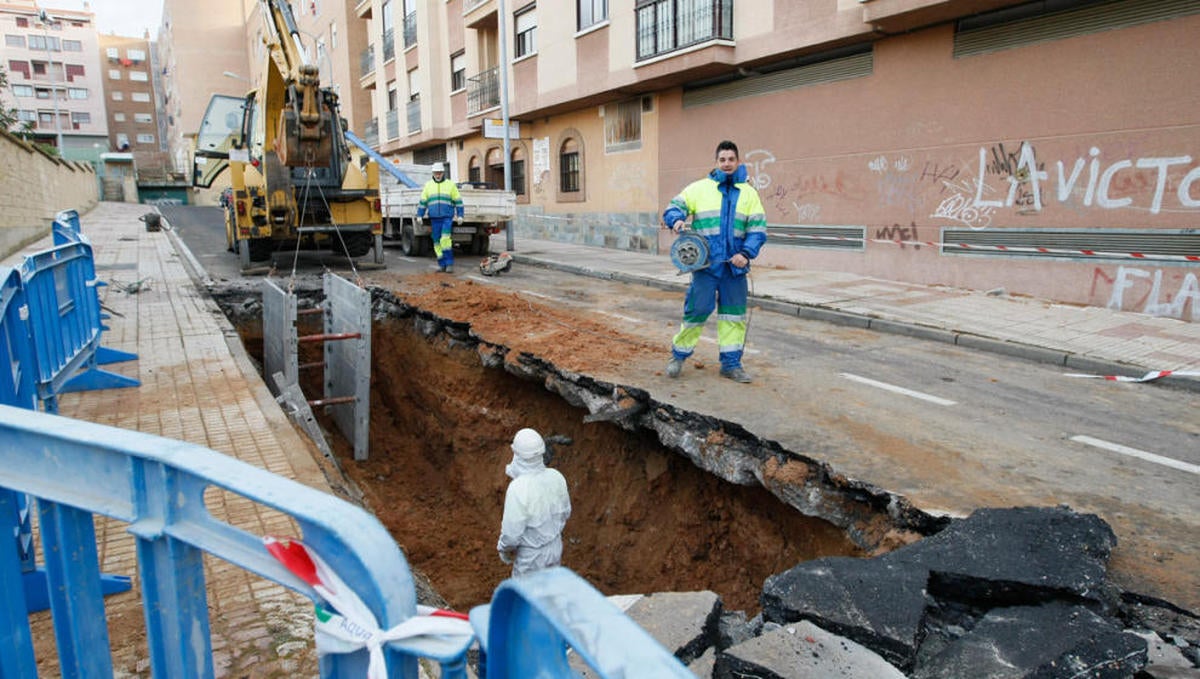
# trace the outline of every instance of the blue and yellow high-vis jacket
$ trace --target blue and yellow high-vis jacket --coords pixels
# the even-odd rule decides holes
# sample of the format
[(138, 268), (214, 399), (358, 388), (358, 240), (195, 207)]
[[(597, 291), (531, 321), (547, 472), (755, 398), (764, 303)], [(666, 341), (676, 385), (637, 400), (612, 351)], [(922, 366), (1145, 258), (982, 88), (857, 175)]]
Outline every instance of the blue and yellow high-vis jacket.
[[(663, 214), (663, 222), (669, 227), (693, 214), (691, 229), (706, 238), (709, 252), (709, 272), (719, 276), (724, 270), (724, 264), (734, 255), (740, 253), (752, 260), (757, 256), (767, 237), (767, 223), (764, 209), (756, 190), (747, 183), (748, 174), (744, 165), (739, 165), (731, 175), (716, 168), (705, 178), (692, 183), (673, 199)], [(736, 275), (745, 275), (750, 267), (736, 267), (730, 264), (729, 268)]]
[(420, 199), (417, 213), (418, 217), (425, 217), (427, 212), (430, 219), (448, 218), (456, 215), (460, 217), (464, 216), (464, 205), (459, 191), (455, 183), (444, 177), (441, 182), (431, 179), (424, 186)]

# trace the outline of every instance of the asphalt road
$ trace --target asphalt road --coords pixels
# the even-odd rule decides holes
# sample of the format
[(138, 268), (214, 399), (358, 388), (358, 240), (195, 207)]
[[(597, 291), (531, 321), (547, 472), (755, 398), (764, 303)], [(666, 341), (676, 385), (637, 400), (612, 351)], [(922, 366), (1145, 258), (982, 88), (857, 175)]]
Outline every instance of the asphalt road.
[[(1079, 511), (1096, 512), (1112, 525), (1120, 541), (1112, 563), (1115, 578), (1125, 586), (1200, 611), (1200, 430), (1200, 393), (1101, 381), (1063, 379), (1063, 369), (936, 342), (757, 311), (752, 313), (745, 366), (757, 378), (753, 385), (736, 385), (716, 376), (715, 328), (709, 328), (696, 356), (709, 365), (704, 371), (687, 367), (680, 380), (668, 380), (660, 370), (611, 377), (648, 390), (657, 400), (731, 420), (798, 453), (824, 460), (840, 473), (905, 496), (921, 509), (963, 515), (978, 507), (1067, 504)], [(664, 365), (682, 302), (681, 294), (534, 267), (517, 267), (503, 276), (486, 278), (461, 265), (456, 276), (519, 291), (541, 301), (593, 315), (631, 334), (662, 342)], [(240, 281), (236, 255), (226, 252), (219, 211), (214, 208), (166, 208), (162, 211), (215, 283)], [(386, 270), (358, 272), (369, 282), (391, 287), (406, 275), (429, 272), (433, 260), (408, 258), (388, 247)], [(349, 270), (344, 259), (301, 257), (296, 260), (297, 271), (318, 275), (324, 265), (343, 274)], [(276, 266), (287, 276), (294, 262), (286, 258)]]

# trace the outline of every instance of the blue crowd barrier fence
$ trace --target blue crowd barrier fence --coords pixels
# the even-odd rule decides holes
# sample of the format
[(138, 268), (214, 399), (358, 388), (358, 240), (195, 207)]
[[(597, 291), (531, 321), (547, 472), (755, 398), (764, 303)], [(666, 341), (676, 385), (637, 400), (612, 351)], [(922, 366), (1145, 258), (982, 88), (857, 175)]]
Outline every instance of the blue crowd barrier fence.
[(106, 329), (97, 290), (103, 283), (96, 279), (91, 245), (80, 235), (80, 240), (66, 243), (26, 256), (21, 268), (21, 276), (33, 343), (38, 397), (47, 412), (57, 412), (58, 394), (74, 391), (139, 386), (138, 380), (97, 368), (99, 364), (136, 359), (136, 355), (99, 346), (102, 333)]
[[(40, 536), (49, 574), (53, 623), (63, 676), (112, 677), (113, 669), (99, 576), (94, 514), (124, 522), (136, 540), (141, 592), (152, 675), (175, 678), (214, 676), (203, 558), (205, 552), (320, 601), (314, 589), (273, 559), (259, 537), (215, 518), (206, 508), (204, 493), (210, 486), (291, 516), (300, 535), (360, 597), (384, 630), (416, 614), (416, 594), (410, 570), (394, 540), (374, 516), (345, 501), (200, 446), (136, 432), (0, 405), (0, 488), (29, 494), (37, 500)], [(5, 604), (0, 622), (0, 638), (11, 643), (0, 657), (0, 677), (37, 677), (31, 631), (24, 607), (10, 604), (20, 600), (17, 554), (12, 540), (0, 540), (0, 571)], [(368, 654), (364, 651), (322, 657), (322, 677), (366, 677)], [(385, 653), (390, 678), (417, 678), (417, 655), (406, 641), (388, 643)], [(443, 664), (443, 677), (465, 677), (465, 646), (441, 658), (424, 655)], [(0, 506), (0, 517), (15, 516), (13, 508)], [(12, 493), (0, 493), (0, 505), (9, 504)]]
[(80, 242), (82, 235), (80, 219), (77, 211), (73, 209), (58, 212), (52, 223), (52, 230), (53, 242), (55, 246), (61, 245), (72, 242)]

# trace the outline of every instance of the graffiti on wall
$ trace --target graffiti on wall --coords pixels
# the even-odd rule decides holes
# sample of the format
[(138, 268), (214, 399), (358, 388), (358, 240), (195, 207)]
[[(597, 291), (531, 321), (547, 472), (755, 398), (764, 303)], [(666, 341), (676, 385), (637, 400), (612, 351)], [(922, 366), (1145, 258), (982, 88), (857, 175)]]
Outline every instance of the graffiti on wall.
[[(1053, 175), (1038, 158), (1034, 146), (1023, 141), (1016, 151), (999, 144), (989, 149), (981, 147), (978, 154), (978, 171), (973, 206), (977, 208), (1006, 208), (1035, 213), (1043, 209), (1048, 194), (1062, 204), (1078, 203), (1088, 208), (1145, 210), (1152, 214), (1168, 211), (1200, 209), (1200, 165), (1194, 165), (1191, 155), (1126, 157), (1111, 161), (1104, 158), (1101, 149), (1093, 145), (1086, 157), (1055, 161)], [(1000, 176), (1008, 185), (1003, 198), (984, 197), (988, 176)], [(1172, 183), (1172, 176), (1177, 176), (1183, 176)]]
[(772, 178), (765, 170), (766, 166), (775, 162), (777, 158), (769, 150), (761, 149), (754, 149), (744, 154), (742, 159), (747, 168), (749, 176), (749, 183), (757, 190), (761, 192), (771, 185)]
[(1118, 266), (1112, 277), (1099, 267), (1093, 269), (1092, 298), (1096, 298), (1099, 284), (1111, 285), (1106, 307), (1115, 310), (1128, 309), (1154, 316), (1175, 318), (1181, 320), (1200, 321), (1200, 281), (1194, 272), (1183, 275), (1177, 289), (1172, 282), (1164, 281), (1164, 273), (1162, 269), (1151, 271), (1131, 266)]

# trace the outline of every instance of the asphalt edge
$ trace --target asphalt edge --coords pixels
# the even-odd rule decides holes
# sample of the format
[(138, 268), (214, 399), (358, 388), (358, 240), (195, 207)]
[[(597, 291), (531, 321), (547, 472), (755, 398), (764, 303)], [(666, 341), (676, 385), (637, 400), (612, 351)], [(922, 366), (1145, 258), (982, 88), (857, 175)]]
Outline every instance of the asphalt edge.
[[(1153, 369), (1144, 366), (1082, 355), (1060, 349), (995, 338), (982, 335), (846, 311), (820, 305), (806, 304), (752, 294), (748, 297), (759, 309), (805, 319), (936, 341), (1029, 361), (1054, 365), (1094, 374), (1098, 377), (1109, 376), (1141, 377)], [(532, 255), (513, 253), (513, 260), (519, 263), (600, 279), (645, 285), (665, 290), (686, 290), (686, 283), (676, 283), (645, 275), (608, 271), (553, 261)], [(1156, 385), (1200, 393), (1200, 379), (1184, 376), (1169, 375), (1153, 381)]]

